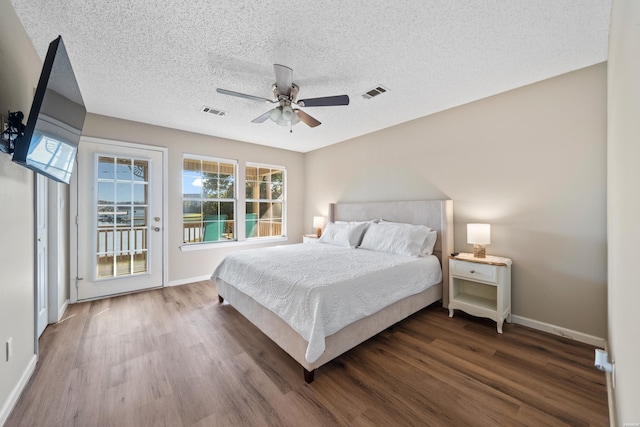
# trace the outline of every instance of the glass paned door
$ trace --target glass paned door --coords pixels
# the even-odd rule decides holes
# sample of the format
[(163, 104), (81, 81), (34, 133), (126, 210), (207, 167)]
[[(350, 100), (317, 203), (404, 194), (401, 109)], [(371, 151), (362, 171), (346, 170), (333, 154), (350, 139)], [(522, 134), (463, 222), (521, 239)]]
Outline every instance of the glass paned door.
[(165, 153), (152, 147), (147, 149), (137, 144), (135, 148), (127, 145), (89, 142), (83, 140), (79, 147), (76, 179), (77, 193), (77, 300), (83, 300), (163, 286), (164, 218), (163, 181), (162, 174)]

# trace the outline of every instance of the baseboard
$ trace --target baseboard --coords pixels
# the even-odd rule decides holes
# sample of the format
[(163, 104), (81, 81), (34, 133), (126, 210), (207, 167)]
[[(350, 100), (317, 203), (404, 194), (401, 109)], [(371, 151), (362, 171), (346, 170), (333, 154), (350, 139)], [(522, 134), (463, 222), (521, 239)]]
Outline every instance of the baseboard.
[(26, 386), (35, 369), (37, 361), (37, 355), (34, 354), (28, 364), (19, 381), (13, 389), (6, 400), (3, 404), (0, 410), (0, 426), (3, 426), (9, 417), (22, 392)]
[(512, 323), (518, 324), (538, 330), (560, 336), (597, 347), (603, 348), (605, 344), (605, 339), (575, 331), (569, 329), (546, 323), (515, 315), (512, 315)]
[(68, 298), (59, 309), (58, 311), (58, 315), (57, 320), (58, 322), (62, 319), (70, 301)]
[(207, 276), (202, 276), (185, 279), (183, 279), (172, 281), (167, 284), (167, 286), (176, 286), (202, 281), (209, 280), (211, 279), (211, 275), (205, 275)]

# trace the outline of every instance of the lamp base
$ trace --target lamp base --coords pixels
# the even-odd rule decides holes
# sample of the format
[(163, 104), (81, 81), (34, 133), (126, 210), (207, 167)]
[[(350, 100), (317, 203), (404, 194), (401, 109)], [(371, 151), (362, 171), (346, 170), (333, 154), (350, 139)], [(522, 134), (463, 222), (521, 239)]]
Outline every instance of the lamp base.
[(320, 238), (322, 233), (322, 228), (318, 227), (317, 229), (316, 227), (316, 234), (318, 238)]
[(473, 249), (473, 253), (474, 257), (479, 258), (485, 258), (486, 256), (485, 245), (474, 244)]

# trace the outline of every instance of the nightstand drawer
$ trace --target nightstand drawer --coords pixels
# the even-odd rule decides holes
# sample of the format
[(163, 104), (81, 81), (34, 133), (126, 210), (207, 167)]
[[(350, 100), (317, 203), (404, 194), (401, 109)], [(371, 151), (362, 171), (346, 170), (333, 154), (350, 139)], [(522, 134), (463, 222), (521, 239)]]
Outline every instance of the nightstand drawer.
[(468, 278), (474, 280), (480, 280), (485, 282), (496, 283), (498, 282), (498, 270), (496, 266), (477, 263), (454, 260), (451, 261), (451, 273), (457, 277)]

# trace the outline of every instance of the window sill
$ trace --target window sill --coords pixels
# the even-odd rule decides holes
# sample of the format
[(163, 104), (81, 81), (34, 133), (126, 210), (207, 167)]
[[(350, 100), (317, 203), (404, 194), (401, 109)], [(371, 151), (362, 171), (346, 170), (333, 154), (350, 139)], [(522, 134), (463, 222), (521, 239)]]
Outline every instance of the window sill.
[(249, 239), (241, 241), (236, 241), (204, 243), (184, 244), (179, 249), (183, 252), (205, 250), (243, 246), (252, 246), (280, 242), (286, 242), (290, 239), (286, 237), (263, 238), (257, 239)]

